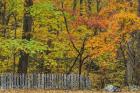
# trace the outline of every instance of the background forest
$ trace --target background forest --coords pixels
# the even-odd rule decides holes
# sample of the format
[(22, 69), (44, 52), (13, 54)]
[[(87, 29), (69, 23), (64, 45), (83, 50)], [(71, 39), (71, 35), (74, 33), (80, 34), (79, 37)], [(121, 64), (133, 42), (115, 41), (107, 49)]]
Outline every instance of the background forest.
[(140, 85), (140, 31), (139, 33), (140, 25), (140, 0), (0, 0), (0, 73), (64, 73), (68, 74), (72, 73), (76, 73), (80, 75), (84, 75), (89, 76), (93, 83), (93, 88), (103, 88), (107, 84), (111, 84), (123, 87), (129, 85)]

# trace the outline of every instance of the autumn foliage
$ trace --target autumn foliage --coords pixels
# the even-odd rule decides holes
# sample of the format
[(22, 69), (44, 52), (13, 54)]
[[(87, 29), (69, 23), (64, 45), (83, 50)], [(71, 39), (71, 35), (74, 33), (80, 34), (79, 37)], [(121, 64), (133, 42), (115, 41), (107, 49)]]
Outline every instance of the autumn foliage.
[[(132, 47), (136, 49), (137, 44), (135, 41), (132, 46), (131, 43), (135, 37), (135, 33), (138, 33), (140, 28), (140, 18), (137, 10), (138, 2), (135, 0), (24, 0), (27, 1), (33, 1), (33, 4), (30, 4), (30, 6), (24, 6), (27, 4), (22, 0), (0, 0), (0, 4), (2, 7), (0, 10), (0, 67), (1, 65), (0, 71), (1, 73), (8, 72), (12, 72), (17, 73), (19, 68), (19, 64), (22, 60), (19, 59), (23, 56), (27, 59), (27, 68), (25, 72), (29, 73), (33, 72), (42, 73), (77, 73), (77, 74), (90, 76), (94, 81), (94, 78), (100, 80), (96, 82), (94, 87), (98, 88), (102, 88), (106, 83), (112, 83), (118, 85), (123, 85), (125, 73), (125, 58), (129, 60), (128, 52), (128, 48)], [(26, 38), (23, 38), (23, 35), (30, 36), (30, 40)], [(124, 52), (123, 58), (120, 58), (120, 49), (122, 55)]]

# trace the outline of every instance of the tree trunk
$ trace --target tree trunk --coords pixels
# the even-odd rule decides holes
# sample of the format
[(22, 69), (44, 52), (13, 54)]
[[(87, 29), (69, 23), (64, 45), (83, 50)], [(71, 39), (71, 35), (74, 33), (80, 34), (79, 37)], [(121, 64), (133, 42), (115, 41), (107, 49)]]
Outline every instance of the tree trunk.
[(100, 9), (100, 5), (101, 1), (100, 0), (96, 0), (96, 5), (97, 13), (99, 13)]
[(127, 74), (128, 68), (127, 66), (128, 62), (127, 63), (128, 60), (126, 59), (130, 57), (126, 57), (126, 51), (128, 51), (126, 48), (126, 46), (123, 42), (125, 41), (121, 41), (119, 45), (119, 47), (117, 51), (117, 57), (116, 57), (118, 61), (122, 63), (123, 61), (123, 66), (125, 71), (124, 76), (124, 86), (128, 86), (128, 82), (127, 78), (128, 78), (127, 76), (128, 72)]
[(3, 37), (7, 36), (6, 35), (6, 2), (2, 0), (0, 1), (1, 7), (0, 15), (1, 19), (1, 23), (3, 27), (2, 32)]
[[(22, 39), (30, 40), (31, 36), (32, 26), (32, 17), (28, 11), (27, 7), (28, 8), (31, 7), (33, 5), (33, 1), (31, 0), (25, 0), (25, 6), (24, 4), (25, 8), (24, 18), (23, 25), (23, 32)], [(25, 51), (20, 51), (20, 56), (19, 60), (18, 73), (27, 73), (27, 69), (29, 61), (29, 54), (24, 52)]]
[[(131, 34), (132, 38), (128, 43), (127, 45), (127, 49), (126, 52), (127, 50), (127, 55), (128, 57), (126, 67), (127, 65), (127, 81), (129, 86), (136, 85), (140, 85), (140, 76), (139, 78), (140, 72), (140, 33), (138, 30), (136, 33), (135, 31), (132, 35)], [(140, 0), (138, 0), (138, 16), (140, 16)], [(128, 0), (129, 3), (131, 0)], [(132, 7), (132, 4), (131, 5)]]
[[(136, 57), (137, 62), (136, 65), (136, 81), (139, 86), (140, 84), (140, 75), (139, 77), (140, 73), (140, 32), (138, 30), (137, 35), (137, 39), (135, 40), (137, 40), (136, 53), (137, 54)], [(138, 15), (140, 18), (140, 0), (138, 0)]]

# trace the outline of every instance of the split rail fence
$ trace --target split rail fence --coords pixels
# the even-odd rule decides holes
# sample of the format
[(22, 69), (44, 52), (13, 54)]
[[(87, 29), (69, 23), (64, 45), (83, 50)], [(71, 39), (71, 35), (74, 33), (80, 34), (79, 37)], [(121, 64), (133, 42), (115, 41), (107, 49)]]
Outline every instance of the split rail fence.
[(3, 89), (30, 89), (34, 88), (45, 89), (90, 89), (91, 87), (91, 82), (89, 78), (84, 76), (80, 76), (76, 74), (68, 74), (70, 75), (64, 74), (16, 74), (7, 73), (3, 74), (0, 74), (0, 88)]

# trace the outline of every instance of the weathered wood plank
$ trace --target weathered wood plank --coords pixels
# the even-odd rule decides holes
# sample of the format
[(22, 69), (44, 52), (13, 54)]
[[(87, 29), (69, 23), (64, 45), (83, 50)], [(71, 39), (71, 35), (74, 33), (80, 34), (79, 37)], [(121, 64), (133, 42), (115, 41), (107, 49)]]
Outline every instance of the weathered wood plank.
[(17, 89), (15, 88), (20, 89), (18, 88), (23, 89), (37, 88), (46, 89), (90, 89), (91, 87), (91, 82), (89, 78), (88, 77), (80, 76), (76, 74), (68, 74), (70, 75), (64, 74), (39, 74), (41, 73), (37, 74), (19, 74), (3, 73), (5, 74), (0, 74), (0, 89)]

